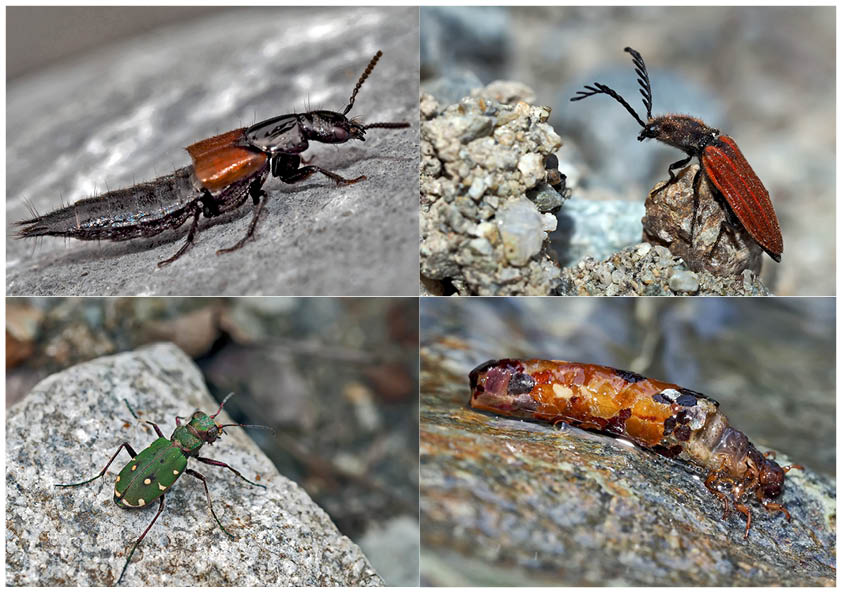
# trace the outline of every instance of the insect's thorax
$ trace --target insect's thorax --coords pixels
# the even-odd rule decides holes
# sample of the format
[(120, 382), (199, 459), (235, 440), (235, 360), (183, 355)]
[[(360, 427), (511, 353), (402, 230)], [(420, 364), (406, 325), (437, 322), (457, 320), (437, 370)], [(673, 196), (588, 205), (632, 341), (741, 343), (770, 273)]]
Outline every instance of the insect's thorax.
[(197, 455), (200, 449), (205, 443), (202, 439), (191, 432), (188, 425), (177, 426), (170, 439), (172, 442), (177, 443), (186, 456), (193, 456)]
[(637, 139), (653, 138), (679, 149), (690, 155), (699, 156), (706, 146), (715, 140), (719, 134), (718, 130), (710, 127), (697, 118), (685, 115), (675, 114), (669, 114), (662, 116), (652, 117)]

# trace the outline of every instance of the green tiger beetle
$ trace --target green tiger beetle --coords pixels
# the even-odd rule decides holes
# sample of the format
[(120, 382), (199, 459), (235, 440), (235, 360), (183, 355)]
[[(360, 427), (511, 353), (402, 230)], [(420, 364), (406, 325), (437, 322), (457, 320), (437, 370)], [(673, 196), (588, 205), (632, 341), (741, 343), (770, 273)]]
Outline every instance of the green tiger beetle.
[[(266, 489), (266, 486), (248, 480), (239, 472), (225, 463), (199, 456), (199, 451), (205, 443), (210, 444), (221, 438), (225, 427), (253, 427), (274, 430), (266, 426), (246, 424), (218, 424), (214, 419), (222, 410), (232, 393), (225, 397), (215, 414), (209, 415), (197, 409), (186, 424), (182, 426), (183, 417), (176, 416), (176, 427), (170, 439), (164, 436), (157, 424), (147, 420), (143, 422), (152, 426), (158, 436), (156, 440), (138, 454), (127, 441), (122, 443), (103, 469), (97, 476), (81, 482), (68, 484), (54, 484), (58, 487), (72, 487), (84, 485), (102, 477), (124, 447), (133, 459), (122, 468), (116, 479), (113, 500), (120, 508), (144, 508), (159, 498), (160, 502), (156, 515), (134, 544), (130, 551), (116, 584), (120, 583), (136, 549), (157, 520), (164, 508), (164, 496), (183, 472), (200, 480), (203, 484), (212, 516), (224, 533), (233, 539), (233, 535), (224, 528), (213, 509), (205, 477), (192, 469), (186, 469), (189, 457), (193, 457), (200, 462), (229, 469), (241, 479), (249, 484)], [(123, 399), (135, 419), (139, 419), (128, 402)]]

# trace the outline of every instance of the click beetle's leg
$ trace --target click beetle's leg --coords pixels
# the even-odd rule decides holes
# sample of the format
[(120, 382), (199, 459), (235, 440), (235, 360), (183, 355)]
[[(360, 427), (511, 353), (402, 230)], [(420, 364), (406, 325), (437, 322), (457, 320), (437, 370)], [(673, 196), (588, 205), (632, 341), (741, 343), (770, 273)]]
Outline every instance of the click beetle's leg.
[(281, 172), (280, 178), (284, 183), (293, 184), (304, 180), (316, 173), (320, 173), (330, 178), (335, 181), (337, 185), (350, 185), (365, 180), (366, 176), (363, 175), (353, 179), (346, 179), (334, 173), (317, 166), (313, 165), (302, 167), (292, 173)]
[(124, 575), (128, 565), (136, 549), (157, 520), (164, 508), (164, 494), (161, 494), (159, 508), (155, 516), (152, 521), (134, 544), (127, 557), (126, 561), (116, 584), (120, 583)]
[(677, 178), (676, 174), (673, 170), (684, 167), (689, 163), (693, 156), (689, 156), (681, 160), (675, 162), (670, 165), (668, 169), (670, 175), (670, 179), (655, 190), (654, 189), (653, 194), (657, 194), (669, 186), (676, 182)]
[(217, 250), (216, 255), (232, 252), (241, 248), (245, 243), (253, 238), (257, 223), (266, 202), (266, 193), (261, 189), (259, 185), (253, 184), (250, 189), (249, 192), (253, 199), (254, 207), (254, 214), (246, 234), (241, 240), (231, 247)]
[(691, 217), (691, 226), (690, 245), (692, 250), (695, 237), (695, 229), (699, 203), (699, 185), (700, 185), (702, 169), (700, 168), (695, 174), (693, 182), (693, 209)]
[(205, 477), (199, 473), (191, 469), (187, 469), (186, 472), (202, 481), (207, 498), (209, 507), (213, 517), (222, 531), (227, 535), (233, 539), (234, 537), (230, 532), (226, 530), (219, 520), (212, 506), (211, 498), (210, 496)]
[(180, 257), (193, 243), (198, 226), (199, 216), (202, 212), (202, 208), (197, 205), (194, 208), (193, 220), (185, 242), (179, 250), (170, 258), (157, 263), (157, 267), (162, 267), (172, 263)]
[(83, 485), (91, 482), (104, 476), (105, 473), (110, 465), (124, 447), (133, 459), (138, 455), (128, 442), (123, 442), (99, 474), (92, 478), (81, 482), (68, 484), (53, 484), (57, 487), (71, 487)]
[(246, 478), (239, 472), (225, 463), (211, 459), (206, 458), (197, 456), (195, 458), (199, 461), (204, 463), (210, 465), (218, 466), (226, 468), (230, 470), (242, 479), (248, 483), (252, 485), (266, 489), (266, 485), (259, 484), (251, 481)]

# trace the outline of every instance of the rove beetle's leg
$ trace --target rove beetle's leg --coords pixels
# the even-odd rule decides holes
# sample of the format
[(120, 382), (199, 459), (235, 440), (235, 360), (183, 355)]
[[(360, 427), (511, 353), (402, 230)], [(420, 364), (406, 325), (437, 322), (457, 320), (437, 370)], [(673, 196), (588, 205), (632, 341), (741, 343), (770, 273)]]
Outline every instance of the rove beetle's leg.
[(260, 184), (254, 183), (249, 187), (249, 195), (252, 197), (254, 206), (254, 214), (246, 234), (243, 238), (234, 245), (228, 248), (220, 249), (216, 251), (216, 255), (232, 252), (241, 248), (245, 243), (253, 238), (258, 220), (263, 210), (266, 200), (266, 194), (262, 189), (262, 181)]
[(160, 504), (157, 512), (152, 521), (134, 544), (127, 557), (126, 561), (116, 584), (120, 583), (124, 575), (130, 561), (136, 549), (157, 520), (164, 508), (165, 495), (163, 493), (160, 497)]
[(219, 205), (207, 189), (203, 189), (202, 197), (199, 200), (202, 206), (202, 213), (205, 218), (211, 218), (220, 214)]
[(108, 468), (122, 449), (125, 448), (132, 458), (134, 458), (138, 455), (128, 442), (123, 442), (99, 474), (91, 479), (76, 483), (66, 484), (53, 484), (57, 487), (69, 487), (80, 486), (91, 482), (99, 478), (103, 477)]
[(673, 170), (685, 167), (689, 163), (692, 158), (692, 155), (685, 158), (675, 162), (670, 165), (668, 169), (670, 175), (670, 179), (655, 190), (654, 189), (653, 194), (658, 194), (663, 190), (676, 182), (678, 178)]
[(194, 211), (193, 220), (185, 242), (179, 250), (171, 257), (165, 260), (158, 262), (157, 265), (159, 268), (170, 264), (179, 258), (193, 243), (198, 226), (199, 216), (202, 212), (202, 208), (199, 207), (197, 202)]
[(234, 537), (230, 532), (226, 530), (219, 520), (212, 506), (211, 498), (210, 496), (205, 477), (201, 474), (191, 469), (187, 469), (186, 473), (191, 475), (202, 481), (207, 498), (209, 507), (213, 517), (222, 531), (227, 535), (233, 539)]
[(253, 482), (244, 477), (241, 473), (236, 470), (225, 463), (211, 459), (198, 456), (195, 456), (196, 460), (206, 464), (211, 465), (218, 466), (226, 468), (230, 470), (243, 480), (252, 485), (266, 489), (267, 486)]
[(361, 181), (366, 180), (366, 176), (363, 175), (353, 179), (347, 179), (320, 167), (311, 165), (300, 168), (293, 173), (289, 174), (283, 174), (279, 177), (284, 183), (293, 184), (302, 181), (306, 179), (315, 173), (320, 173), (330, 178), (335, 181), (337, 185), (350, 185)]

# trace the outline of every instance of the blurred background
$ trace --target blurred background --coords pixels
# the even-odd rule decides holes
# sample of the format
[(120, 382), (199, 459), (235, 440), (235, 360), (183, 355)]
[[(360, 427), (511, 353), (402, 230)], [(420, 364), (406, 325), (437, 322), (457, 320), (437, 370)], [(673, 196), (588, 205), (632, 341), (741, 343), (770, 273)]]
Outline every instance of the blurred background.
[(452, 104), (472, 89), (500, 79), (524, 82), (536, 92), (536, 104), (553, 108), (550, 122), (566, 143), (559, 152), (560, 168), (574, 187), (572, 199), (562, 209), (552, 245), (573, 264), (586, 254), (566, 253), (564, 235), (576, 234), (574, 211), (589, 220), (589, 226), (611, 228), (611, 233), (582, 242), (597, 259), (641, 240), (644, 197), (656, 182), (667, 177), (667, 166), (685, 155), (659, 142), (637, 142), (639, 126), (617, 102), (604, 95), (571, 104), (569, 100), (584, 85), (599, 81), (619, 91), (639, 113), (643, 109), (631, 60), (622, 48), (630, 46), (642, 52), (653, 86), (653, 114), (688, 113), (733, 137), (770, 193), (783, 231), (785, 250), (781, 265), (766, 261), (762, 278), (774, 293), (786, 295), (835, 295), (835, 7), (421, 7), (421, 88)]
[[(276, 436), (261, 430), (248, 430), (250, 436), (273, 461), (282, 474), (298, 483), (330, 516), (341, 532), (358, 544), (388, 585), (417, 585), (418, 581), (418, 298), (208, 298), (8, 298), (6, 305), (6, 407), (25, 397), (29, 390), (47, 375), (94, 358), (161, 341), (171, 341), (192, 357), (204, 374), (210, 392), (220, 401), (230, 392), (236, 393), (225, 408), (236, 422), (266, 424), (278, 429)], [(187, 416), (193, 411), (155, 412), (151, 405), (145, 413), (162, 424), (165, 435), (171, 433), (171, 415)]]

